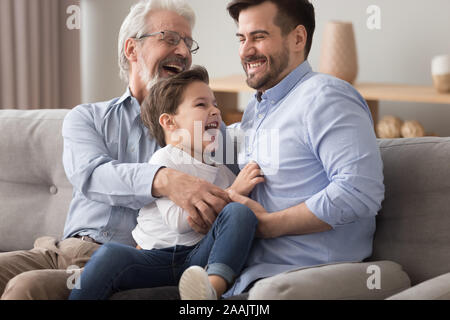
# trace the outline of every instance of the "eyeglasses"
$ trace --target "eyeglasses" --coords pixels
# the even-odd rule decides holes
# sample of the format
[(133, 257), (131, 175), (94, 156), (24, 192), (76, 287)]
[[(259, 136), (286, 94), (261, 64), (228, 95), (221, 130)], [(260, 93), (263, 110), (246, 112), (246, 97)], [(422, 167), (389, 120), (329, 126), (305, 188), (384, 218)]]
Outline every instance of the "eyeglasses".
[(191, 38), (189, 37), (181, 37), (181, 35), (174, 31), (162, 31), (153, 33), (147, 34), (145, 34), (135, 39), (140, 40), (149, 37), (161, 34), (162, 36), (161, 40), (164, 40), (167, 44), (175, 46), (177, 46), (182, 39), (190, 51), (190, 52), (194, 54), (199, 50), (199, 46), (197, 42)]

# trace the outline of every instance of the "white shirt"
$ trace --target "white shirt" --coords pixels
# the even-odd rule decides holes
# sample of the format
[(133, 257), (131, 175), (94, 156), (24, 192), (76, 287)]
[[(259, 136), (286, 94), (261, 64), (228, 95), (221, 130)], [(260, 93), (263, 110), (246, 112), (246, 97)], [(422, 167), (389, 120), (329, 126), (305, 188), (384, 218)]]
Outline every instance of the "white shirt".
[[(187, 221), (188, 213), (166, 197), (160, 198), (141, 209), (137, 221), (137, 226), (132, 232), (133, 237), (138, 245), (145, 250), (165, 248), (177, 245), (191, 246), (196, 244), (205, 236), (196, 232), (189, 226)], [(156, 164), (165, 166), (205, 180), (219, 187), (224, 189), (230, 186), (233, 182), (236, 176), (224, 165), (216, 164), (214, 166), (203, 163), (195, 159), (182, 150), (171, 145), (167, 146), (155, 152), (149, 162), (151, 164)]]

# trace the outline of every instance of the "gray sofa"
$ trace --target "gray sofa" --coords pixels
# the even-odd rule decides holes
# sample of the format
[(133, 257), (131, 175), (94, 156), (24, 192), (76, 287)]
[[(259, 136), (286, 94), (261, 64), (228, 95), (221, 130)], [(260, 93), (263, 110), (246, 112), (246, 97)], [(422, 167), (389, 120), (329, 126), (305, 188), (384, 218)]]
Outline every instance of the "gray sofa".
[[(386, 193), (381, 212), (378, 216), (372, 256), (364, 262), (353, 262), (303, 268), (259, 281), (249, 293), (248, 299), (450, 299), (450, 138), (431, 138), (380, 140), (379, 144), (384, 164)], [(0, 252), (31, 248), (35, 239), (41, 236), (61, 237), (72, 192), (72, 187), (66, 177), (61, 163), (62, 153), (61, 125), (68, 110), (0, 110), (0, 246)], [(123, 293), (115, 298), (149, 298), (144, 289), (137, 295)]]

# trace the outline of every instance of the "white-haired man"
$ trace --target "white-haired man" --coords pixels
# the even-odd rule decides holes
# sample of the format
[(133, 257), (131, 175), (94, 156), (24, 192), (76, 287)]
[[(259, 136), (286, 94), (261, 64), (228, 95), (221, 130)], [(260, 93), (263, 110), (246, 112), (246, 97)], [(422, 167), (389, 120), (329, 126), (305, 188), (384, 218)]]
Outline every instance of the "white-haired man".
[(150, 157), (159, 147), (156, 141), (149, 136), (140, 119), (140, 105), (152, 84), (159, 78), (165, 78), (189, 68), (192, 61), (192, 53), (198, 50), (198, 45), (192, 38), (192, 31), (195, 21), (195, 14), (185, 0), (143, 0), (132, 7), (122, 25), (119, 36), (119, 59), (120, 75), (129, 85), (122, 97), (105, 102), (81, 105), (73, 109), (65, 119), (63, 127), (64, 148), (63, 161), (67, 176), (73, 186), (73, 197), (65, 226), (63, 241), (48, 237), (38, 238), (33, 249), (0, 254), (0, 294), (3, 299), (66, 299), (75, 284), (74, 279), (77, 273), (67, 272), (68, 268), (82, 268), (96, 249), (103, 243), (113, 241), (135, 246), (131, 233), (136, 224), (138, 210), (160, 196), (166, 196), (190, 213), (189, 222), (194, 230), (205, 234), (229, 199), (223, 190), (207, 182), (170, 169), (148, 164)]

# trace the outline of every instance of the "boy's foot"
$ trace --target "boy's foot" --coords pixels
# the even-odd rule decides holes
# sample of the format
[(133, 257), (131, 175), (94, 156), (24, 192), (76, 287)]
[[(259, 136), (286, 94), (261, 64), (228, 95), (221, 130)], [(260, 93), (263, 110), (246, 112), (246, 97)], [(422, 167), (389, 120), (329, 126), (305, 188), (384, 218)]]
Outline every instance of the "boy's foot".
[(199, 266), (192, 266), (185, 270), (181, 277), (179, 284), (179, 289), (181, 300), (217, 300), (217, 297), (215, 289), (212, 286), (209, 280), (207, 272)]

